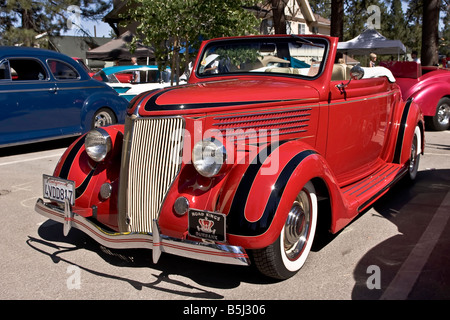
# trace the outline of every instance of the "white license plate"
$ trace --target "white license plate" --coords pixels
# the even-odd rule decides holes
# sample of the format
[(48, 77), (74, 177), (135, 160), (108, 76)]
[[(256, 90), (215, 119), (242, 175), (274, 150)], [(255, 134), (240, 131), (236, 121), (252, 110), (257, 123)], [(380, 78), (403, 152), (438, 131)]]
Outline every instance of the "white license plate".
[(67, 198), (70, 204), (74, 206), (75, 198), (75, 182), (67, 180), (47, 175), (43, 175), (43, 193), (44, 198), (60, 202), (64, 202)]

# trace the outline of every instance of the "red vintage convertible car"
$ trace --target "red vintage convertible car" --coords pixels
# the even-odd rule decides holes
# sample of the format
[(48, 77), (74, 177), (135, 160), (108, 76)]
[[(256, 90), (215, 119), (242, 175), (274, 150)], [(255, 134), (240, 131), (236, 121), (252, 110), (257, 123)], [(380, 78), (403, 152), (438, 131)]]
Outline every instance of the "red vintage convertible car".
[(450, 69), (446, 69), (430, 66), (422, 66), (414, 62), (393, 61), (395, 62), (382, 62), (381, 64), (391, 70), (396, 79), (397, 84), (400, 86), (404, 99), (413, 98), (415, 103), (419, 105), (423, 112), (427, 129), (438, 131), (446, 130), (450, 128)]
[(424, 121), (419, 107), (412, 101), (403, 101), (399, 87), (387, 73), (364, 78), (364, 69), (334, 63), (338, 39), (324, 36), (293, 36), (279, 35), (214, 39), (203, 43), (188, 84), (144, 93), (134, 98), (129, 106), (126, 123), (93, 130), (73, 143), (63, 155), (52, 175), (44, 175), (44, 199), (39, 199), (35, 208), (40, 214), (64, 224), (65, 235), (72, 228), (79, 228), (104, 246), (115, 248), (150, 248), (156, 264), (162, 252), (206, 261), (242, 265), (254, 263), (263, 274), (280, 279), (291, 277), (303, 266), (315, 237), (322, 229), (335, 234), (385, 193), (401, 178), (415, 179), (424, 147)]

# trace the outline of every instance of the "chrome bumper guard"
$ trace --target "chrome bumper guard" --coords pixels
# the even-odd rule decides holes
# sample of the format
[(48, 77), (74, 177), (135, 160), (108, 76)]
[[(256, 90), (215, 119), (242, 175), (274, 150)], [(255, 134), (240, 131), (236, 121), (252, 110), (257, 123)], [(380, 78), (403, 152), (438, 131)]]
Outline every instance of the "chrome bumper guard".
[(72, 227), (81, 230), (102, 245), (109, 248), (120, 249), (127, 249), (135, 248), (152, 249), (153, 261), (156, 265), (162, 252), (180, 256), (204, 261), (244, 266), (248, 266), (251, 263), (243, 247), (208, 243), (185, 240), (170, 237), (160, 234), (158, 225), (155, 219), (153, 223), (153, 234), (149, 233), (116, 233), (104, 230), (91, 221), (72, 212), (71, 207), (67, 200), (64, 206), (64, 210), (50, 203), (47, 203), (39, 198), (35, 206), (35, 211), (44, 216), (52, 220), (63, 223), (64, 227), (63, 232), (66, 236)]

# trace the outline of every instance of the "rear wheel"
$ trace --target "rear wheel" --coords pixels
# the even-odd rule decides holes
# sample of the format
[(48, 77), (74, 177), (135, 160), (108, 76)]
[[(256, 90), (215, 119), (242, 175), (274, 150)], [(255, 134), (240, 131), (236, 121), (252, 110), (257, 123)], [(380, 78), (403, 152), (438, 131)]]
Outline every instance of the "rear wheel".
[(252, 251), (255, 263), (260, 272), (270, 277), (278, 279), (286, 279), (292, 276), (298, 272), (304, 264), (311, 248), (315, 233), (317, 222), (317, 200), (314, 185), (309, 181), (302, 189), (295, 199), (279, 237), (274, 243), (265, 248)]
[(450, 125), (450, 98), (445, 97), (441, 99), (440, 100), (436, 108), (436, 112), (434, 116), (427, 119), (427, 125), (432, 129), (437, 131), (441, 131), (449, 129)]

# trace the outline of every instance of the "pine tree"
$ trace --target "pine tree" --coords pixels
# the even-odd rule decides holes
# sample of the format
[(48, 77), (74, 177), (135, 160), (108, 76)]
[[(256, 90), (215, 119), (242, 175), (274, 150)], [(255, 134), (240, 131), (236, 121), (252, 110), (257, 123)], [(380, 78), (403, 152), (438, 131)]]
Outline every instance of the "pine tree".
[(390, 0), (389, 17), (389, 22), (384, 24), (385, 30), (383, 35), (390, 39), (394, 39), (402, 41), (404, 43), (408, 39), (408, 35), (406, 23), (402, 7), (402, 0)]
[(9, 45), (22, 44), (28, 46), (33, 46), (36, 42), (36, 36), (45, 33), (50, 36), (59, 35), (61, 31), (65, 31), (68, 29), (67, 20), (74, 14), (70, 9), (76, 5), (78, 16), (93, 19), (102, 18), (107, 11), (111, 8), (112, 0), (55, 0), (51, 1), (45, 0), (0, 0), (0, 44), (5, 45)]
[(439, 24), (440, 2), (439, 0), (429, 0), (423, 2), (423, 17), (422, 38), (421, 63), (425, 66), (432, 66), (438, 64), (438, 32)]

